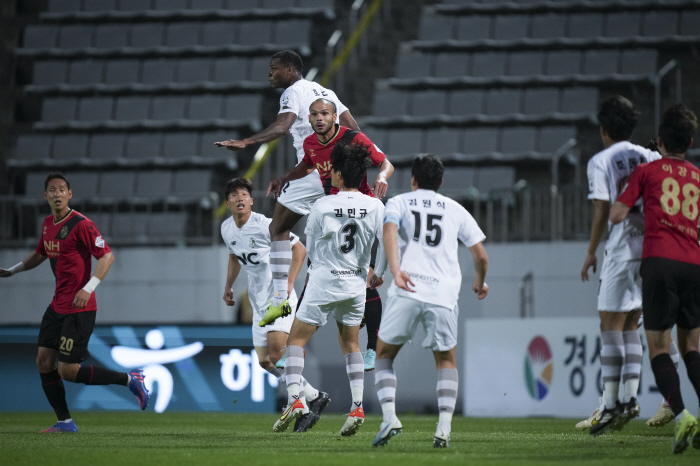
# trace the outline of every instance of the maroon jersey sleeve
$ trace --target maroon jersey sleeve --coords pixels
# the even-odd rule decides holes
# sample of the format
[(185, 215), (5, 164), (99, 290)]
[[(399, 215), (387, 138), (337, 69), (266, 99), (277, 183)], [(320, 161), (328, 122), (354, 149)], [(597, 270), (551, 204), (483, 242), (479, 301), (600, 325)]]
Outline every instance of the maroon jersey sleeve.
[(617, 200), (617, 201), (621, 202), (631, 208), (633, 207), (642, 194), (644, 175), (645, 171), (643, 166), (639, 166), (633, 171), (628, 180), (626, 185)]
[(99, 260), (103, 256), (111, 251), (111, 250), (97, 229), (94, 223), (88, 219), (85, 221), (81, 222), (76, 226), (78, 229), (77, 233), (81, 242), (83, 243), (92, 256)]
[(378, 148), (364, 133), (360, 132), (356, 136), (352, 142), (360, 142), (364, 144), (369, 146), (370, 152), (370, 157), (374, 166), (376, 167), (380, 165), (386, 158), (385, 154), (378, 149)]
[(304, 156), (302, 160), (302, 162), (309, 166), (315, 166), (315, 165), (312, 161), (310, 155), (309, 145), (310, 139), (311, 137), (315, 137), (315, 134), (312, 134), (304, 140), (303, 145), (304, 152)]

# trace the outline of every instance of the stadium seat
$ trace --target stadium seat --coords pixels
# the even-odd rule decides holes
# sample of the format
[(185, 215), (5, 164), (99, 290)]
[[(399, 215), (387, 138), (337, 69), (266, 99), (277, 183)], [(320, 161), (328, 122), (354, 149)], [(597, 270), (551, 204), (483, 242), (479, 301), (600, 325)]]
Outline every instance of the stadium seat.
[(160, 148), (161, 144), (161, 137), (160, 133), (134, 133), (127, 136), (126, 149), (126, 156), (128, 159), (135, 160), (159, 157), (161, 156)]
[(618, 60), (619, 52), (616, 50), (589, 50), (584, 53), (584, 67), (583, 69), (585, 74), (610, 74), (618, 72)]
[(81, 98), (78, 108), (78, 115), (77, 119), (83, 121), (95, 121), (112, 120), (112, 113), (113, 97), (99, 97), (85, 97)]
[(111, 229), (111, 234), (113, 239), (117, 239), (124, 242), (143, 241), (147, 241), (148, 227), (148, 223), (150, 215), (146, 213), (136, 212), (130, 212), (128, 213), (117, 213), (112, 216)]
[(479, 170), (469, 167), (458, 167), (446, 167), (443, 177), (443, 183), (440, 192), (447, 195), (453, 194), (457, 192), (464, 192), (469, 188), (475, 185), (476, 174)]
[(62, 25), (59, 31), (58, 38), (58, 47), (65, 49), (69, 49), (91, 47), (94, 30), (93, 25), (77, 24), (71, 25)]
[(186, 0), (155, 0), (154, 10), (181, 10), (186, 9), (189, 2)]
[(237, 94), (226, 97), (224, 113), (225, 118), (233, 120), (250, 120), (260, 118), (262, 110), (262, 96), (257, 94)]
[(177, 95), (175, 96), (155, 96), (152, 98), (150, 119), (157, 120), (168, 120), (181, 119), (185, 117), (185, 111), (187, 104), (188, 97)]
[(576, 135), (576, 130), (574, 127), (566, 126), (554, 126), (550, 127), (543, 127), (539, 129), (539, 136), (538, 151), (544, 153), (554, 153), (565, 143)]
[(379, 91), (375, 92), (373, 106), (373, 115), (381, 117), (384, 116), (389, 116), (404, 115), (409, 113), (409, 101), (410, 97), (409, 92), (390, 89), (389, 90)]
[(572, 88), (566, 88), (562, 89), (561, 104), (561, 111), (565, 113), (596, 113), (598, 108), (599, 98), (599, 93), (597, 88), (585, 88), (576, 87)]
[(80, 11), (80, 0), (48, 0), (48, 11), (51, 12), (61, 13), (66, 12), (73, 12)]
[(311, 20), (300, 19), (298, 20), (276, 21), (275, 24), (275, 36), (274, 43), (279, 44), (285, 44), (306, 43), (310, 42)]
[(640, 34), (640, 27), (642, 23), (641, 13), (634, 11), (624, 11), (622, 12), (611, 12), (606, 15), (606, 23), (605, 36), (610, 37), (628, 37), (635, 36)]
[(227, 131), (222, 130), (214, 132), (204, 132), (200, 134), (197, 153), (200, 157), (207, 158), (214, 158), (235, 157), (232, 152), (224, 148), (217, 147), (213, 144), (216, 142), (232, 139), (239, 139), (239, 134), (235, 131)]
[(497, 15), (495, 18), (493, 32), (493, 39), (500, 40), (513, 40), (520, 39), (528, 36), (528, 17), (520, 15)]
[(105, 61), (97, 59), (87, 59), (83, 60), (71, 60), (68, 75), (68, 83), (73, 84), (92, 84), (101, 83), (103, 80), (103, 75), (105, 67)]
[(238, 44), (251, 46), (272, 43), (272, 27), (274, 22), (270, 21), (251, 20), (240, 22), (238, 26)]
[(488, 77), (505, 74), (507, 55), (505, 52), (484, 52), (484, 53), (473, 54), (473, 61), (471, 73), (472, 76), (481, 77)]
[(425, 151), (439, 155), (446, 155), (460, 152), (460, 141), (462, 130), (461, 128), (432, 128), (425, 131), (426, 134)]
[(116, 103), (115, 120), (125, 121), (130, 120), (144, 120), (148, 118), (150, 102), (148, 97), (140, 96), (125, 96), (116, 98)]
[(118, 3), (119, 10), (124, 11), (136, 11), (147, 10), (150, 6), (150, 2), (145, 2), (142, 0), (120, 0)]
[(175, 22), (167, 25), (166, 30), (166, 36), (165, 45), (173, 47), (181, 47), (198, 45), (199, 41), (199, 36), (201, 24), (200, 22)]
[(117, 0), (83, 0), (83, 4), (82, 11), (94, 12), (98, 12), (111, 11), (116, 9)]
[(501, 144), (500, 151), (503, 153), (521, 153), (535, 150), (537, 131), (535, 127), (525, 126), (517, 126), (513, 127), (506, 127), (502, 129), (501, 138)]
[(174, 133), (165, 133), (163, 140), (163, 158), (170, 159), (184, 158), (196, 156), (197, 152), (197, 142), (198, 134), (193, 132), (178, 132)]
[(125, 23), (118, 23), (112, 24), (109, 23), (105, 24), (100, 24), (96, 26), (95, 35), (95, 47), (100, 48), (104, 48), (123, 47), (128, 45), (129, 29), (129, 25)]
[(417, 116), (438, 115), (446, 113), (447, 104), (446, 100), (448, 92), (436, 90), (427, 90), (425, 91), (418, 91), (412, 92), (412, 103), (411, 114)]
[(260, 2), (257, 0), (227, 0), (227, 6), (229, 9), (238, 10), (257, 8), (260, 6)]
[[(642, 23), (642, 34), (645, 36), (668, 36), (678, 34), (678, 30), (679, 16), (677, 11), (650, 11), (644, 13)], [(694, 32), (697, 36), (698, 31)]]
[(559, 109), (559, 90), (556, 88), (533, 88), (524, 90), (524, 102), (523, 113), (536, 115), (557, 112)]
[(165, 23), (139, 23), (131, 26), (131, 41), (130, 45), (133, 47), (153, 47), (163, 45), (165, 34)]
[(575, 38), (588, 38), (602, 36), (603, 34), (604, 16), (602, 13), (578, 13), (568, 15), (569, 22), (568, 27), (568, 37)]
[(298, 0), (299, 7), (306, 8), (320, 7), (329, 8), (333, 8), (334, 4), (333, 0)]
[(261, 7), (267, 9), (279, 9), (288, 7), (293, 6), (294, 2), (287, 0), (262, 0)]
[[(361, 130), (383, 153), (385, 150), (385, 140), (386, 130), (380, 128), (368, 127)], [(385, 151), (385, 155), (390, 158), (390, 157)]]
[(263, 57), (255, 57), (250, 59), (248, 65), (248, 81), (259, 82), (263, 81), (268, 84), (268, 78), (270, 62), (270, 58), (267, 56)]
[(89, 155), (91, 159), (105, 161), (115, 161), (124, 157), (125, 134), (116, 133), (108, 133), (106, 134), (93, 134), (90, 139), (89, 148)]
[(455, 90), (451, 92), (448, 101), (448, 113), (455, 116), (464, 115), (478, 114), (483, 112), (485, 93), (481, 90), (469, 89), (467, 90)]
[(125, 199), (134, 195), (135, 185), (135, 172), (127, 171), (109, 171), (105, 172), (102, 172), (100, 178), (100, 197), (112, 199)]
[(522, 51), (509, 54), (508, 65), (508, 75), (516, 76), (541, 75), (544, 71), (545, 53), (541, 51)]
[(87, 150), (88, 134), (59, 134), (54, 136), (52, 155), (53, 159), (58, 160), (73, 160), (85, 158), (87, 154)]
[(453, 18), (448, 16), (440, 15), (423, 14), (420, 19), (419, 34), (419, 39), (424, 40), (448, 40), (453, 39), (454, 25)]
[(507, 189), (512, 187), (515, 182), (515, 167), (481, 167), (476, 173), (474, 186), (482, 193), (487, 193), (496, 189)]
[(581, 70), (581, 52), (574, 50), (564, 50), (562, 51), (554, 51), (548, 52), (545, 62), (545, 73), (548, 75), (567, 75), (579, 73)]
[(417, 154), (423, 152), (422, 136), (422, 131), (418, 129), (396, 129), (392, 130), (387, 130), (387, 153), (394, 155), (408, 155)]
[(23, 47), (29, 49), (36, 49), (56, 47), (58, 42), (59, 25), (28, 25), (24, 30), (23, 43)]
[(458, 17), (456, 27), (456, 40), (479, 40), (490, 37), (491, 17), (486, 15), (470, 15), (468, 16)]
[(132, 59), (112, 59), (106, 61), (105, 83), (110, 84), (126, 84), (138, 82), (139, 78), (139, 70), (140, 64), (138, 60)]
[(220, 21), (215, 22), (208, 22), (203, 24), (202, 33), (202, 45), (207, 46), (218, 46), (229, 45), (235, 42), (235, 38), (236, 28), (232, 23)]
[(534, 15), (532, 19), (530, 37), (538, 39), (551, 39), (565, 36), (566, 14), (550, 13)]
[(172, 171), (168, 170), (150, 170), (148, 171), (139, 171), (136, 180), (136, 187), (134, 193), (137, 197), (165, 197), (171, 194), (172, 175)]
[(15, 159), (23, 161), (37, 161), (47, 159), (49, 158), (52, 144), (52, 136), (47, 134), (23, 134), (18, 137), (15, 152)]
[(219, 58), (214, 61), (213, 81), (218, 82), (230, 82), (243, 81), (247, 79), (248, 69), (246, 57), (231, 57), (229, 58)]
[(86, 172), (70, 172), (66, 175), (71, 184), (71, 189), (73, 193), (72, 201), (79, 202), (86, 200), (91, 200), (96, 198), (98, 194), (98, 185), (99, 177), (97, 172), (91, 171)]
[(491, 127), (478, 127), (474, 128), (465, 128), (462, 133), (463, 141), (462, 152), (466, 154), (475, 154), (473, 155), (492, 153), (498, 151), (498, 129)]
[(33, 66), (33, 83), (40, 85), (48, 85), (61, 84), (65, 83), (68, 72), (68, 62), (64, 60), (48, 60), (46, 61), (36, 61)]
[(222, 117), (222, 106), (224, 97), (220, 95), (209, 94), (192, 96), (189, 101), (189, 105), (188, 118), (195, 120), (213, 119)]
[(489, 115), (498, 115), (520, 113), (520, 91), (517, 89), (506, 89), (493, 89), (488, 91), (486, 95), (486, 100), (485, 113)]
[(210, 10), (221, 9), (225, 8), (226, 0), (197, 0), (196, 5), (197, 9), (204, 10)]
[(680, 34), (683, 35), (697, 35), (700, 30), (700, 10), (690, 10), (686, 11), (683, 11), (681, 15)]
[(212, 185), (212, 172), (208, 170), (183, 170), (175, 172), (174, 178), (173, 194), (177, 196), (198, 195), (206, 195), (211, 191)]
[(657, 70), (658, 56), (659, 51), (652, 49), (633, 49), (629, 50), (623, 50), (621, 60), (621, 72), (625, 74), (655, 74)]
[(95, 225), (100, 235), (107, 240), (108, 244), (111, 238), (111, 232), (112, 214), (107, 213), (91, 212), (87, 213), (87, 215), (83, 212), (81, 214), (88, 217)]
[(418, 52), (409, 51), (399, 53), (398, 61), (396, 71), (396, 76), (403, 78), (411, 78), (429, 76), (431, 75), (432, 55)]
[[(25, 185), (25, 196), (33, 200), (46, 202), (43, 195), (44, 193), (44, 185), (47, 173), (41, 172), (39, 173), (35, 172), (31, 172), (27, 174)], [(44, 215), (41, 220), (43, 221)]]
[(184, 212), (166, 212), (162, 213), (155, 213), (151, 214), (149, 228), (149, 239), (153, 238), (158, 239), (183, 240), (185, 237), (187, 222), (187, 214)]
[(181, 83), (190, 83), (210, 81), (211, 60), (207, 58), (201, 58), (195, 59), (180, 60), (177, 73), (177, 81)]
[(440, 53), (435, 56), (434, 72), (434, 76), (439, 77), (453, 77), (464, 76), (468, 74), (468, 55), (465, 53)]
[(42, 120), (46, 122), (62, 122), (74, 120), (76, 116), (77, 99), (73, 97), (53, 97), (44, 99), (42, 106)]
[(161, 58), (157, 59), (151, 59), (143, 61), (141, 78), (141, 82), (145, 84), (160, 84), (169, 83), (175, 80), (175, 75), (178, 62), (177, 60)]

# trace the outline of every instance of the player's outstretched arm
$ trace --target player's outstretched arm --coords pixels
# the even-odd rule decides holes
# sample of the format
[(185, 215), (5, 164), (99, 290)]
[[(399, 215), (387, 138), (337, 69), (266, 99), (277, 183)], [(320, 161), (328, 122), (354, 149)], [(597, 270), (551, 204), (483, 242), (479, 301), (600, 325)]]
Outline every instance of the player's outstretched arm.
[(104, 255), (98, 260), (96, 270), (95, 268), (95, 273), (84, 287), (77, 292), (74, 298), (72, 305), (74, 308), (81, 309), (85, 308), (91, 295), (97, 287), (106, 276), (114, 260), (113, 254), (110, 252)]
[(601, 239), (605, 230), (610, 209), (610, 203), (604, 200), (594, 199), (594, 213), (591, 230), (591, 236), (587, 253), (581, 273), (582, 281), (589, 281), (588, 270), (592, 267), (595, 274), (597, 270), (597, 259), (596, 252)]
[(278, 114), (275, 122), (260, 132), (242, 140), (231, 140), (215, 142), (216, 147), (225, 147), (230, 150), (237, 151), (245, 148), (250, 145), (270, 142), (284, 136), (289, 130), (296, 119), (297, 115), (290, 112)]
[(233, 297), (232, 287), (240, 271), (241, 266), (237, 258), (234, 254), (230, 254), (228, 266), (227, 277), (223, 299), (227, 306), (234, 306), (236, 302)]
[(42, 263), (47, 257), (41, 255), (34, 251), (32, 251), (23, 261), (7, 269), (0, 268), (0, 278), (5, 278), (24, 271), (30, 270), (36, 267)]
[(410, 292), (416, 292), (408, 286), (410, 285), (415, 287), (408, 274), (400, 269), (399, 255), (398, 250), (398, 242), (397, 233), (398, 229), (397, 225), (391, 222), (385, 222), (383, 228), (383, 243), (387, 259), (387, 262), (393, 276), (395, 282), (398, 287)]
[(306, 254), (306, 247), (299, 241), (292, 246), (292, 261), (290, 267), (288, 278), (288, 296), (294, 288), (294, 284), (303, 265)]
[(375, 180), (373, 186), (373, 191), (375, 196), (379, 199), (383, 198), (385, 196), (388, 189), (388, 181), (393, 174), (394, 170), (394, 166), (388, 159), (384, 159), (380, 166), (380, 171)]
[(282, 189), (287, 182), (302, 178), (312, 173), (315, 169), (314, 165), (309, 165), (303, 161), (302, 161), (293, 169), (286, 174), (276, 179), (271, 181), (266, 192), (267, 197), (271, 192), (275, 198), (279, 197)]
[(361, 131), (354, 118), (348, 109), (341, 114), (339, 116), (339, 122), (341, 126), (347, 127), (353, 130), (357, 131)]
[(622, 202), (616, 201), (611, 208), (610, 213), (609, 219), (613, 224), (617, 224), (625, 220), (631, 208)]
[(468, 248), (473, 256), (476, 275), (472, 287), (473, 291), (477, 294), (479, 300), (484, 299), (488, 294), (489, 288), (485, 281), (485, 277), (488, 267), (488, 258), (485, 250), (483, 244), (480, 242)]

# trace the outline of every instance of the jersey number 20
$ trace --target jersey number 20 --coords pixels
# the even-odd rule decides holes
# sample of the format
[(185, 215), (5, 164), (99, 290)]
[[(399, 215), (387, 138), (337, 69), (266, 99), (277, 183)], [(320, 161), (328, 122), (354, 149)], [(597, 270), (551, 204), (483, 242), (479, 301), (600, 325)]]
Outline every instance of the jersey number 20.
[[(430, 246), (438, 246), (441, 240), (441, 228), (439, 223), (443, 215), (427, 214), (427, 222), (426, 229), (429, 233), (425, 237), (426, 243)], [(415, 223), (413, 240), (418, 242), (420, 240), (421, 224), (421, 212), (411, 211), (415, 218)]]

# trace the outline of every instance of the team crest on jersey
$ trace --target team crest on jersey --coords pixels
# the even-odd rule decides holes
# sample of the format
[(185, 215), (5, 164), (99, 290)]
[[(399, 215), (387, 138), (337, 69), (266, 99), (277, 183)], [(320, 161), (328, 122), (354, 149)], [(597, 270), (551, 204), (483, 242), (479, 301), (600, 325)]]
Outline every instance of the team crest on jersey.
[(95, 240), (95, 246), (100, 248), (104, 248), (105, 244), (104, 240), (101, 236), (97, 236)]
[(254, 248), (256, 247), (256, 243), (254, 238), (250, 238), (249, 246), (250, 248)]
[(236, 245), (236, 241), (235, 240), (231, 242), (232, 247), (234, 245)]
[(60, 231), (59, 233), (59, 237), (64, 240), (67, 236), (69, 231), (68, 230), (68, 226), (66, 225), (64, 225)]

